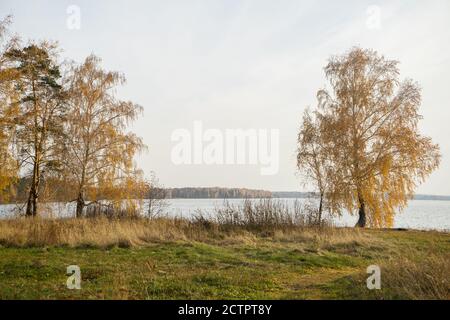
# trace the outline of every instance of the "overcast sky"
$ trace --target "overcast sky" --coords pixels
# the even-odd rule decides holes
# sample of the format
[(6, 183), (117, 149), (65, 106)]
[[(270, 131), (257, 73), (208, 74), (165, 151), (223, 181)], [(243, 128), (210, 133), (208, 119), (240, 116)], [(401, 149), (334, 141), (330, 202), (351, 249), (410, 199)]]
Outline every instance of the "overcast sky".
[[(447, 140), (450, 136), (450, 59), (450, 1), (261, 1), (207, 0), (161, 1), (50, 1), (0, 0), (0, 15), (14, 14), (13, 30), (25, 38), (58, 40), (63, 50), (63, 56), (80, 61), (92, 52), (101, 57), (105, 68), (123, 72), (127, 78), (127, 85), (119, 91), (121, 97), (142, 104), (145, 115), (131, 128), (143, 138), (150, 150), (138, 157), (138, 165), (147, 172), (153, 171), (167, 187), (194, 186), (246, 187), (274, 190), (303, 190), (300, 179), (295, 173), (295, 141), (300, 119), (305, 106), (316, 106), (315, 92), (326, 84), (323, 69), (330, 55), (341, 54), (353, 46), (372, 48), (390, 58), (400, 60), (401, 78), (411, 78), (419, 82), (423, 89), (423, 95), (421, 131), (440, 144), (443, 156), (440, 168), (418, 189), (419, 193), (450, 194), (450, 147)], [(276, 175), (261, 175), (258, 165), (176, 165), (171, 161), (172, 133), (177, 129), (184, 128), (192, 131), (194, 120), (201, 120), (205, 129), (278, 129), (280, 133), (280, 170)], [(67, 23), (70, 16), (66, 11), (71, 4), (80, 8), (80, 29), (69, 29)]]

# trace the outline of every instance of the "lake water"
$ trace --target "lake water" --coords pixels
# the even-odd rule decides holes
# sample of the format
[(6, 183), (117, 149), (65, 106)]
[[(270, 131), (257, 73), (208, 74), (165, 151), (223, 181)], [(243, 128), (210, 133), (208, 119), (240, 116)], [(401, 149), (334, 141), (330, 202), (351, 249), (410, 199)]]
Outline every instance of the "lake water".
[[(395, 228), (405, 228), (427, 230), (441, 230), (450, 231), (450, 201), (416, 200), (412, 200), (406, 209), (401, 213), (396, 215), (394, 225)], [(217, 207), (221, 207), (224, 203), (224, 199), (168, 199), (166, 209), (168, 216), (176, 216), (188, 218), (195, 214), (197, 210), (201, 210), (203, 213), (212, 214)], [(74, 204), (67, 204), (53, 203), (46, 205), (42, 204), (41, 207), (51, 208), (54, 216), (61, 217), (68, 217), (72, 216), (75, 209)], [(344, 214), (343, 216), (332, 219), (335, 224), (339, 226), (354, 226), (357, 220), (357, 215)], [(0, 205), (0, 217), (5, 218), (14, 216), (16, 207), (15, 205)], [(228, 199), (228, 203), (236, 205), (242, 204), (243, 199)], [(292, 206), (296, 199), (276, 199)], [(302, 203), (306, 203), (307, 199), (297, 199)]]

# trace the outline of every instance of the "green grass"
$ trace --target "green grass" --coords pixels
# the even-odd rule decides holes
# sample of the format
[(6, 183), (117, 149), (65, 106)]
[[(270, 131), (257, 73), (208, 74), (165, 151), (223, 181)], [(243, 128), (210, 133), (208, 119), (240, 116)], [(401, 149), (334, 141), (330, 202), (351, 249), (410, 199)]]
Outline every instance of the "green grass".
[[(402, 291), (401, 285), (385, 283), (384, 278), (389, 279), (389, 264), (407, 257), (420, 263), (427, 264), (422, 254), (428, 255), (432, 254), (443, 259), (445, 264), (449, 262), (450, 235), (445, 233), (408, 231), (383, 231), (367, 230), (368, 241), (354, 241), (318, 244), (308, 241), (257, 236), (253, 243), (182, 241), (155, 242), (141, 247), (122, 248), (118, 246), (100, 248), (59, 246), (41, 247), (0, 247), (0, 299), (330, 299), (433, 298), (433, 296), (415, 296), (417, 290), (412, 293)], [(382, 279), (382, 290), (370, 291), (365, 287), (366, 269), (369, 264), (380, 264), (383, 268)], [(69, 290), (66, 286), (66, 266), (74, 264), (80, 266), (82, 279), (81, 290)], [(443, 284), (444, 290), (448, 289), (448, 282)]]

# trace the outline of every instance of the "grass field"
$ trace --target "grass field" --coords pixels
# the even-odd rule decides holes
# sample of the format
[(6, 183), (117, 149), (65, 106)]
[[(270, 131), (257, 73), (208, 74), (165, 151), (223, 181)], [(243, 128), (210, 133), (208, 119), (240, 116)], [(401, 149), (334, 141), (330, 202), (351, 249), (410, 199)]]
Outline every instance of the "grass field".
[[(104, 219), (36, 220), (20, 219), (0, 222), (0, 298), (5, 299), (449, 299), (450, 247), (450, 234), (434, 232), (384, 230), (361, 230), (338, 228), (273, 228), (263, 230), (166, 220), (147, 221), (139, 220), (112, 221)], [(381, 267), (381, 290), (367, 290), (366, 285), (366, 267), (374, 263)], [(66, 286), (66, 268), (69, 264), (81, 267), (81, 290), (69, 290)]]

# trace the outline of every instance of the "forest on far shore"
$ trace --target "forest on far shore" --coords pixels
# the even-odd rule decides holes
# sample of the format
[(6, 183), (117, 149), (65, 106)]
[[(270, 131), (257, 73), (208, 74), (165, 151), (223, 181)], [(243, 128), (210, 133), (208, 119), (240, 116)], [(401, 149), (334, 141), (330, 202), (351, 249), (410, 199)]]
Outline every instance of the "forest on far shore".
[[(212, 187), (191, 187), (169, 188), (160, 187), (144, 193), (143, 199), (156, 198), (179, 199), (234, 199), (257, 198), (298, 198), (298, 199), (319, 197), (317, 193), (313, 192), (281, 191), (273, 191), (256, 189), (240, 188)], [(51, 202), (67, 201), (71, 194), (66, 190), (71, 190), (71, 187), (62, 181), (51, 181), (52, 186), (58, 185), (57, 191), (47, 200)], [(26, 193), (27, 182), (25, 178), (21, 178), (15, 185), (16, 195), (8, 200), (0, 198), (0, 204), (20, 202), (26, 201), (25, 197)], [(413, 196), (413, 200), (423, 200), (450, 201), (450, 196), (438, 195), (433, 195), (417, 194)], [(140, 193), (137, 197), (141, 198), (143, 193)], [(45, 181), (41, 187), (45, 188)], [(107, 199), (106, 194), (103, 198)]]

